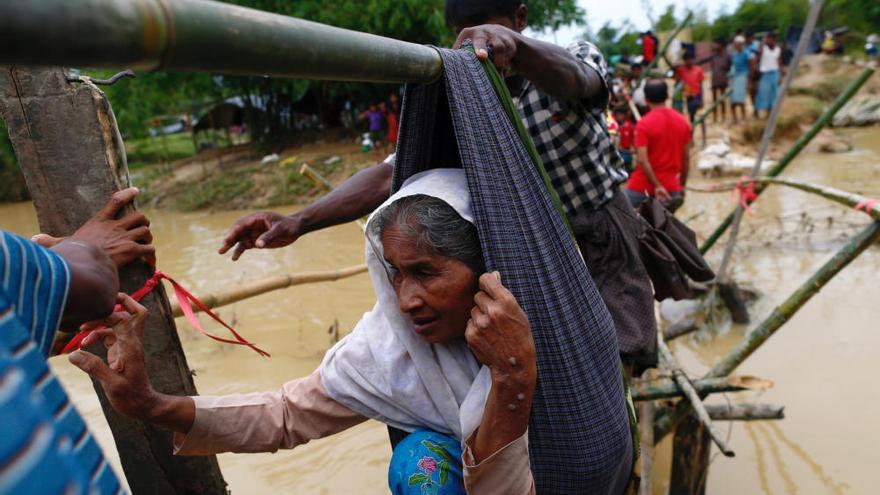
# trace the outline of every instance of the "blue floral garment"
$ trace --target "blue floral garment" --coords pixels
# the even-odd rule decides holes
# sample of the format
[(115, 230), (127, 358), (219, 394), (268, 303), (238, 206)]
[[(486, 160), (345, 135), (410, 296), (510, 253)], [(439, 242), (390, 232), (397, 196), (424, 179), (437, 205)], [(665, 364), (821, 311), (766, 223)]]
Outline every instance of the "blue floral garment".
[(462, 451), (458, 441), (451, 437), (427, 430), (419, 430), (408, 435), (394, 448), (389, 467), (389, 488), (394, 495), (465, 495), (462, 470)]

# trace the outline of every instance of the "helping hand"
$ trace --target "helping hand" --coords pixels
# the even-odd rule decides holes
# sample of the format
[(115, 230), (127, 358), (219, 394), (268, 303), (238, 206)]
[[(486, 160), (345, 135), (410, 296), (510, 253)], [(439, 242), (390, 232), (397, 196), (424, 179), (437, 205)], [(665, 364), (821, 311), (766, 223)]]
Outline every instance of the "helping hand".
[(235, 246), (232, 258), (233, 261), (237, 261), (246, 250), (254, 248), (277, 248), (286, 246), (292, 243), (302, 235), (299, 220), (295, 217), (290, 217), (272, 212), (258, 212), (242, 218), (234, 224), (224, 239), (223, 244), (217, 252), (223, 255)]
[(151, 244), (153, 239), (148, 218), (142, 212), (129, 212), (117, 220), (118, 213), (131, 203), (140, 191), (136, 188), (132, 187), (115, 192), (102, 210), (97, 213), (68, 238), (50, 236), (46, 234), (38, 234), (30, 239), (44, 247), (49, 248), (66, 239), (85, 242), (99, 247), (109, 256), (118, 268), (126, 265), (138, 258), (143, 257), (150, 264), (155, 265), (155, 248)]
[(669, 202), (672, 198), (669, 192), (662, 186), (655, 187), (655, 195), (658, 200), (662, 202)]
[(518, 45), (517, 40), (520, 34), (510, 29), (499, 25), (487, 24), (463, 29), (459, 34), (453, 48), (458, 49), (467, 38), (472, 40), (475, 53), (478, 59), (482, 61), (489, 59), (489, 48), (491, 47), (493, 63), (504, 76), (513, 67)]
[(156, 401), (157, 394), (150, 383), (146, 369), (143, 342), (144, 327), (147, 316), (147, 309), (125, 294), (119, 293), (116, 302), (122, 306), (123, 311), (115, 312), (103, 321), (88, 324), (83, 327), (106, 327), (94, 331), (82, 341), (82, 348), (101, 342), (108, 348), (107, 365), (95, 355), (82, 350), (76, 351), (69, 356), (70, 362), (87, 373), (99, 382), (113, 408), (125, 415), (138, 419), (146, 419), (150, 417)]
[(479, 280), (480, 291), (474, 297), (475, 305), (471, 312), (471, 318), (468, 322), (465, 337), (468, 344), (477, 359), (483, 364), (489, 366), (493, 374), (502, 374), (516, 377), (533, 384), (537, 376), (536, 365), (535, 348), (528, 318), (512, 294), (502, 284), (499, 276), (497, 272), (483, 274)]

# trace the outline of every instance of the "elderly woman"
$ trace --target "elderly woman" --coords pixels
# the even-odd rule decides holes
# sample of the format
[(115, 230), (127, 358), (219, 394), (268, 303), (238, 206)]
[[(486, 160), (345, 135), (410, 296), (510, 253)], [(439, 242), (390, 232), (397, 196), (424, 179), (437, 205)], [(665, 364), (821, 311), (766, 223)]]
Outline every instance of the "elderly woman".
[(434, 169), (413, 176), (371, 216), (367, 229), (366, 258), (378, 301), (350, 333), (327, 353), (319, 369), (307, 377), (288, 382), (278, 391), (218, 397), (181, 397), (164, 395), (153, 390), (146, 375), (141, 339), (146, 310), (124, 294), (118, 299), (126, 311), (110, 316), (107, 329), (91, 333), (84, 346), (102, 339), (109, 348), (107, 365), (93, 355), (80, 351), (71, 355), (71, 361), (101, 382), (112, 405), (121, 413), (174, 430), (177, 455), (203, 455), (221, 452), (272, 452), (336, 433), (371, 418), (411, 433), (394, 448), (389, 470), (389, 485), (393, 493), (446, 494), (514, 494), (534, 492), (527, 442), (527, 428), (536, 378), (535, 350), (528, 319), (497, 273), (486, 273), (471, 210), (464, 173), (456, 169)]

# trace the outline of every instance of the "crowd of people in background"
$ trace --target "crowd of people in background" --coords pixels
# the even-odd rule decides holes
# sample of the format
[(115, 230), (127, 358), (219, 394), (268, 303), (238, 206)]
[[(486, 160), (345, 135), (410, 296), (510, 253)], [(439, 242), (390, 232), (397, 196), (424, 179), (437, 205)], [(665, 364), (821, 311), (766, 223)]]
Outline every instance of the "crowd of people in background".
[[(642, 55), (634, 59), (623, 59), (617, 67), (609, 115), (609, 129), (614, 136), (624, 163), (631, 175), (626, 190), (627, 197), (636, 208), (649, 196), (654, 196), (673, 212), (683, 203), (691, 141), (697, 122), (701, 130), (702, 146), (706, 147), (706, 125), (704, 87), (708, 81), (713, 105), (711, 115), (713, 123), (728, 123), (728, 100), (733, 125), (746, 120), (746, 104), (749, 99), (755, 119), (768, 115), (775, 101), (782, 74), (791, 57), (791, 52), (774, 32), (764, 33), (759, 40), (751, 33), (737, 32), (731, 41), (721, 36), (713, 40), (710, 54), (698, 58), (695, 44), (683, 43), (680, 55), (673, 62), (666, 53), (658, 54), (658, 40), (649, 30), (640, 35)], [(671, 69), (662, 74), (651, 61), (660, 56)], [(663, 76), (671, 78), (671, 84)]]
[[(773, 30), (756, 37), (754, 33), (737, 31), (731, 39), (720, 37), (713, 39), (709, 55), (698, 57), (696, 44), (681, 43), (679, 54), (659, 53), (658, 39), (650, 30), (640, 34), (641, 55), (637, 57), (617, 57), (609, 116), (609, 130), (615, 138), (624, 163), (630, 175), (626, 193), (632, 204), (637, 207), (649, 196), (655, 196), (672, 211), (682, 203), (687, 175), (687, 159), (695, 124), (699, 122), (702, 136), (702, 147), (706, 146), (706, 116), (700, 116), (705, 111), (704, 84), (711, 88), (712, 122), (727, 124), (729, 102), (731, 123), (736, 125), (747, 120), (747, 103), (751, 106), (753, 119), (768, 118), (778, 96), (778, 90), (794, 52)], [(843, 56), (846, 28), (825, 31), (814, 48), (830, 56)], [(869, 58), (877, 58), (879, 40), (876, 34), (866, 36), (865, 53)], [(670, 69), (662, 73), (654, 61), (658, 58), (665, 61)]]

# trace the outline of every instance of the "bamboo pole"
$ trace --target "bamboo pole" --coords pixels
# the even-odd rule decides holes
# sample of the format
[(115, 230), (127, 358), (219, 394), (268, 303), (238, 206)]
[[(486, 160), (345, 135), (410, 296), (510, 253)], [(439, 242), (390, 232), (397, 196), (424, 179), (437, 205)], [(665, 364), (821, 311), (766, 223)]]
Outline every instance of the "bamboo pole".
[[(815, 295), (838, 273), (880, 237), (880, 221), (875, 220), (854, 237), (781, 304), (774, 309), (771, 314), (743, 339), (740, 344), (719, 361), (705, 377), (709, 378), (725, 376), (735, 369), (773, 335), (805, 304)], [(659, 415), (655, 423), (655, 442), (659, 441), (690, 411), (690, 404), (686, 401), (679, 401), (673, 410)]]
[(696, 318), (689, 318), (684, 320), (676, 322), (670, 326), (663, 332), (665, 340), (669, 341), (682, 336), (693, 332), (698, 329), (698, 324)]
[(697, 127), (724, 101), (728, 98), (732, 92), (732, 89), (728, 89), (721, 97), (713, 101), (711, 105), (703, 112), (697, 117), (691, 126), (691, 134), (693, 135)]
[[(757, 158), (753, 167), (749, 174), (749, 178), (758, 176), (772, 137), (775, 132), (777, 122), (788, 90), (793, 80), (801, 59), (810, 40), (823, 4), (825, 0), (812, 0), (812, 4), (790, 65), (774, 102), (765, 126)], [(731, 280), (729, 269), (745, 208), (743, 204), (738, 204), (735, 210), (729, 236), (716, 277), (719, 286), (729, 286), (722, 288), (722, 296), (725, 292), (735, 294), (739, 293)], [(748, 323), (748, 314), (743, 303), (738, 299), (727, 305), (732, 308), (731, 313), (735, 322), (740, 323)]]
[[(722, 377), (691, 380), (692, 386), (702, 395), (726, 392), (733, 392), (749, 390), (767, 390), (773, 386), (773, 382), (762, 378), (746, 375), (733, 375)], [(675, 382), (669, 379), (659, 379), (655, 380), (633, 380), (631, 387), (633, 401), (644, 401), (682, 397), (682, 393)]]
[(665, 41), (655, 57), (649, 65), (641, 73), (636, 86), (637, 87), (641, 84), (642, 80), (655, 68), (659, 61), (664, 55), (671, 43), (676, 37), (693, 19), (693, 13), (688, 11), (688, 14)]
[(215, 1), (193, 0), (4, 0), (0, 2), (0, 64), (55, 65), (173, 71), (195, 71), (211, 73), (388, 83), (429, 82), (437, 79), (443, 70), (439, 54), (434, 48)]
[(626, 88), (626, 86), (622, 84), (619, 88), (627, 102), (629, 108), (632, 113), (635, 120), (637, 122), (642, 118), (641, 114), (633, 101), (631, 96)]
[(639, 495), (651, 495), (652, 489), (651, 485), (653, 461), (653, 448), (654, 444), (653, 433), (654, 409), (655, 406), (653, 401), (647, 401), (640, 404), (639, 431), (640, 453), (641, 464), (640, 469), (640, 477), (642, 481), (639, 488)]
[(330, 191), (334, 188), (332, 183), (308, 165), (309, 164), (304, 163), (301, 167), (299, 173), (304, 176), (311, 180), (317, 187), (326, 191)]
[[(778, 162), (766, 172), (766, 176), (775, 177), (782, 173), (793, 160), (832, 119), (837, 113), (859, 90), (874, 72), (874, 68), (866, 67), (847, 87), (822, 114), (805, 134), (803, 134)], [(704, 254), (713, 247), (720, 237), (725, 233), (732, 223), (734, 218), (734, 212), (730, 212), (700, 247), (700, 251)], [(758, 187), (755, 192), (759, 195), (763, 192), (763, 188)]]
[(687, 400), (679, 402), (688, 402), (693, 409), (701, 423), (705, 426), (713, 441), (726, 457), (734, 457), (735, 453), (727, 446), (726, 441), (722, 438), (722, 434), (714, 425), (704, 405), (700, 396), (695, 389), (679, 366), (667, 345), (662, 338), (662, 334), (657, 333), (657, 345), (661, 363), (673, 373), (674, 379)]
[[(851, 208), (861, 204), (867, 204), (869, 198), (856, 194), (834, 188), (796, 179), (785, 179), (763, 176), (748, 180), (763, 186), (772, 185), (782, 185), (818, 195), (829, 200)], [(875, 220), (880, 220), (880, 203), (874, 203), (865, 212)], [(710, 191), (703, 189), (699, 190), (702, 192), (723, 192), (735, 189), (736, 183), (730, 183), (717, 186)]]
[[(308, 178), (319, 188), (329, 192), (333, 190), (334, 188), (333, 184), (319, 173), (308, 165), (305, 162), (300, 169), (300, 174)], [(362, 231), (366, 232), (366, 222), (362, 219), (358, 219), (354, 221)]]
[[(321, 282), (334, 281), (353, 276), (367, 271), (367, 265), (363, 264), (332, 271), (324, 271), (304, 272), (271, 277), (242, 284), (230, 290), (195, 296), (210, 309), (223, 306), (269, 292), (298, 285)], [(171, 305), (173, 316), (178, 317), (183, 315), (178, 301), (174, 301)], [(193, 312), (200, 312), (199, 308), (193, 306)]]
[(728, 420), (743, 421), (766, 420), (775, 420), (784, 419), (784, 406), (775, 404), (751, 403), (745, 404), (719, 404), (707, 405), (706, 408), (710, 416), (714, 420)]

